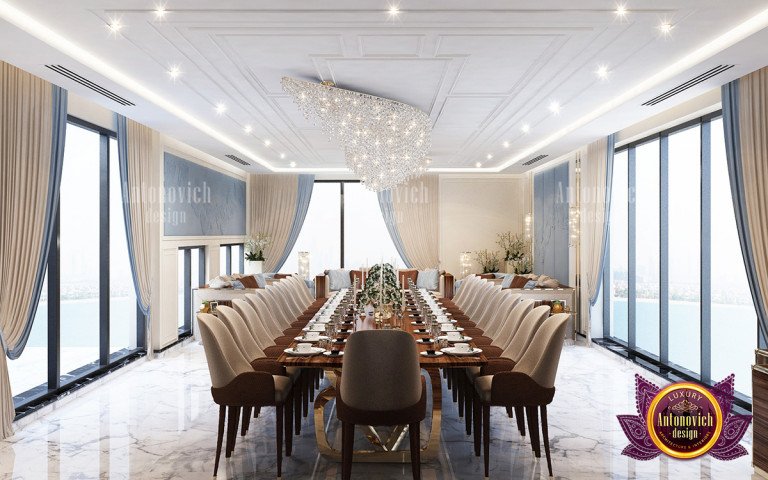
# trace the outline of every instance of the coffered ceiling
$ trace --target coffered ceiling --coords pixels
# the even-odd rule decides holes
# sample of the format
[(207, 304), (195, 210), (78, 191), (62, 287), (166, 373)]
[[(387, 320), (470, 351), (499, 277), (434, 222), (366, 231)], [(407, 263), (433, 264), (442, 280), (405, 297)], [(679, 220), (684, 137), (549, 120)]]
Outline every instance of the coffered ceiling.
[[(585, 0), (400, 1), (397, 5), (378, 0), (317, 1), (167, 0), (160, 14), (152, 0), (0, 0), (0, 57), (215, 156), (222, 159), (229, 153), (249, 162), (249, 171), (344, 171), (343, 153), (303, 116), (279, 85), (282, 76), (334, 81), (337, 86), (407, 102), (427, 112), (433, 122), (432, 167), (440, 171), (526, 171), (525, 161), (543, 153), (550, 160), (598, 137), (654, 115), (692, 97), (768, 63), (764, 47), (768, 2), (707, 0), (627, 1), (627, 15), (618, 15), (614, 1)], [(642, 106), (643, 102), (720, 64), (735, 67), (654, 107)], [(44, 67), (51, 64), (63, 66), (136, 104), (126, 108)], [(666, 22), (672, 29), (666, 33), (659, 27)], [(552, 113), (553, 102), (560, 106), (559, 114)], [(178, 74), (174, 80), (168, 72), (175, 67)], [(596, 73), (603, 66), (607, 79)], [(716, 39), (731, 30), (731, 37)], [(696, 53), (714, 39), (715, 44)]]

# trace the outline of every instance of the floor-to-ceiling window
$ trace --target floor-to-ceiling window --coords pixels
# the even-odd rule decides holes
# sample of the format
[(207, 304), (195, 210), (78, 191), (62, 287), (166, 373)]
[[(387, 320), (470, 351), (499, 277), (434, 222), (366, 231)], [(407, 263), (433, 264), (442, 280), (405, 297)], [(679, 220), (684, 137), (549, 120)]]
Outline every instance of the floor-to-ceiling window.
[(243, 242), (238, 244), (224, 244), (220, 245), (220, 256), (219, 271), (220, 275), (230, 275), (234, 273), (243, 273), (244, 267), (244, 246)]
[(282, 268), (283, 272), (295, 272), (298, 268), (298, 252), (305, 251), (310, 252), (310, 274), (314, 275), (331, 268), (346, 268), (353, 269), (372, 265), (381, 261), (395, 262), (401, 269), (404, 265), (391, 239), (382, 216), (376, 193), (366, 189), (363, 185), (357, 182), (316, 181), (305, 221), (296, 243)]
[(736, 373), (736, 388), (743, 403), (751, 395), (750, 370), (753, 349), (757, 346), (757, 324), (738, 240), (727, 169), (722, 121), (718, 112), (621, 147), (614, 156), (608, 253), (605, 263), (604, 292), (608, 292), (604, 305), (604, 326), (607, 336), (623, 345), (640, 358), (676, 375), (710, 384), (732, 373)]
[(46, 277), (29, 338), (20, 359), (9, 361), (11, 387), (18, 407), (54, 394), (78, 380), (115, 363), (143, 347), (143, 340), (136, 337), (144, 319), (138, 313), (127, 247), (116, 140), (113, 132), (70, 117), (67, 130), (57, 219), (50, 250)]
[(188, 246), (178, 248), (178, 330), (180, 335), (184, 335), (192, 333), (192, 316), (198, 309), (193, 304), (193, 290), (204, 286), (206, 282), (205, 253), (205, 247), (199, 246)]

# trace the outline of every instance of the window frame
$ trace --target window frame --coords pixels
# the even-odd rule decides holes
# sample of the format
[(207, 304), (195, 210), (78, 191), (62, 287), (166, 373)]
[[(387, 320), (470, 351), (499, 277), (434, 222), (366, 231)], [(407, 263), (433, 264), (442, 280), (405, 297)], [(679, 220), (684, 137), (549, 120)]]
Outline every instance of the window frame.
[(193, 334), (193, 324), (192, 317), (195, 313), (192, 304), (193, 299), (192, 292), (192, 273), (191, 269), (192, 263), (191, 256), (192, 250), (198, 249), (198, 288), (206, 284), (206, 247), (203, 245), (191, 245), (189, 246), (183, 246), (178, 248), (179, 251), (184, 252), (184, 316), (184, 324), (178, 327), (179, 338), (184, 338)]
[(240, 246), (243, 253), (239, 260), (240, 273), (244, 273), (244, 268), (245, 264), (244, 257), (244, 242), (239, 243), (235, 243), (221, 244), (218, 246), (225, 249), (225, 266), (226, 264), (225, 272), (220, 272), (220, 275), (232, 275), (232, 265), (231, 261), (232, 257), (232, 247)]
[[(636, 226), (635, 203), (629, 200), (627, 205), (628, 217), (628, 337), (627, 341), (614, 337), (610, 327), (611, 314), (610, 281), (610, 227), (608, 231), (602, 274), (603, 340), (612, 350), (621, 349), (623, 355), (659, 374), (676, 381), (683, 380), (699, 382), (710, 386), (714, 384), (711, 375), (712, 354), (711, 349), (711, 196), (710, 188), (711, 172), (711, 122), (722, 117), (722, 110), (717, 110), (628, 143), (614, 150), (614, 155), (624, 151), (628, 152), (628, 189), (635, 188), (635, 149), (641, 145), (657, 140), (659, 145), (659, 356), (635, 346), (637, 322), (636, 323), (634, 305), (636, 301), (635, 278), (637, 264), (635, 230)], [(701, 192), (699, 214), (701, 219), (699, 235), (700, 243), (700, 357), (699, 374), (669, 361), (669, 162), (669, 137), (674, 134), (699, 125), (700, 158), (701, 172), (699, 188)], [(751, 409), (751, 398), (736, 391), (735, 403), (744, 408)], [(757, 324), (755, 328), (756, 346), (759, 340)]]
[(48, 301), (47, 324), (48, 328), (47, 345), (47, 382), (24, 392), (19, 392), (14, 395), (14, 404), (17, 414), (29, 411), (37, 405), (44, 403), (71, 389), (77, 388), (84, 380), (95, 378), (108, 373), (114, 368), (145, 354), (146, 350), (146, 340), (144, 335), (146, 319), (136, 302), (136, 348), (110, 353), (110, 221), (123, 221), (110, 218), (109, 206), (110, 194), (110, 139), (116, 139), (116, 132), (67, 114), (67, 124), (99, 134), (99, 227), (99, 360), (81, 366), (70, 372), (61, 372), (61, 267), (60, 262), (61, 206), (61, 198), (58, 199), (54, 221), (53, 239), (50, 243), (47, 265), (47, 285)]

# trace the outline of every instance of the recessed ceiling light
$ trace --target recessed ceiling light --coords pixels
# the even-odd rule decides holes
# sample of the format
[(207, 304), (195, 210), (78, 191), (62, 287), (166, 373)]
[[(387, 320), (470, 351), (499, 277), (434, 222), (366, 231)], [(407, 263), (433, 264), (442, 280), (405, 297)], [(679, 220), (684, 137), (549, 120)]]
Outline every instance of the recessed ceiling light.
[(493, 157), (493, 155), (489, 153), (490, 154), (487, 154), (486, 158), (488, 159), (486, 160), (491, 160)]
[(433, 162), (432, 161), (430, 158), (427, 158), (425, 161), (426, 164), (429, 165)]
[(296, 167), (296, 163), (295, 161), (291, 161), (289, 165), (290, 165), (291, 168), (295, 168)]
[(620, 4), (616, 7), (615, 13), (617, 17), (621, 18), (625, 18), (628, 12), (626, 5)]
[(271, 141), (268, 139), (267, 139), (263, 141), (264, 145), (264, 146), (269, 147), (271, 145)]
[(391, 5), (390, 6), (388, 10), (389, 15), (393, 17), (399, 15), (400, 12), (399, 7), (398, 5), (393, 5), (395, 4)]
[(245, 125), (244, 128), (244, 133), (246, 134), (250, 134), (252, 131), (252, 126), (250, 125)]
[(108, 29), (114, 34), (119, 33), (121, 29), (122, 31), (123, 26), (120, 20), (118, 19), (111, 19), (109, 23), (108, 24)]
[(215, 110), (218, 115), (221, 115), (226, 112), (227, 108), (227, 107), (224, 103), (220, 102), (216, 104), (215, 109)]
[(595, 73), (599, 78), (603, 80), (607, 79), (609, 75), (609, 71), (608, 67), (604, 65), (600, 65), (595, 72)]
[(476, 162), (475, 166), (476, 168), (480, 168), (482, 167), (482, 163), (480, 162)]
[(531, 128), (529, 124), (525, 123), (527, 124), (523, 124), (521, 128), (521, 131), (526, 134), (530, 132)]
[(286, 154), (284, 153), (280, 153), (280, 159), (284, 159), (286, 158)]
[(509, 148), (510, 144), (508, 141), (504, 141), (503, 144), (502, 144), (504, 148)]
[(180, 67), (177, 65), (172, 65), (167, 72), (171, 79), (175, 80), (180, 76), (181, 72)]
[(164, 5), (157, 5), (154, 11), (155, 17), (157, 19), (162, 19), (166, 16), (167, 11)]
[(674, 27), (674, 25), (666, 21), (663, 21), (658, 27), (659, 31), (663, 34), (662, 35), (666, 36), (670, 35), (672, 30)]
[(561, 107), (560, 103), (556, 101), (552, 101), (549, 105), (549, 109), (553, 114), (557, 115), (560, 113)]

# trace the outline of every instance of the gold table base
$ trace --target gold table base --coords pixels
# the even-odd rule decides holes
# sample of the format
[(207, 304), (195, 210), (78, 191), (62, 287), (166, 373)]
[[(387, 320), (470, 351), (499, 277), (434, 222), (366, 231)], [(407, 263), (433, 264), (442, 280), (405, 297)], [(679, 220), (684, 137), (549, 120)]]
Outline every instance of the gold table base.
[[(378, 432), (371, 427), (367, 426), (366, 437), (372, 445), (377, 446), (383, 450), (354, 450), (353, 462), (382, 463), (410, 463), (410, 450), (401, 450), (397, 449), (408, 434), (408, 425), (396, 426), (386, 440), (382, 440)], [(326, 431), (324, 427), (324, 411), (328, 402), (336, 397), (335, 378), (339, 374), (338, 370), (326, 370), (326, 375), (332, 384), (316, 395), (314, 406), (314, 424), (318, 450), (326, 458), (337, 461), (341, 461), (341, 451), (332, 447), (328, 440)], [(442, 386), (439, 368), (426, 368), (430, 381), (432, 392), (432, 409), (431, 426), (426, 445), (421, 449), (421, 461), (427, 461), (437, 458), (439, 450), (441, 427), (442, 397)]]

